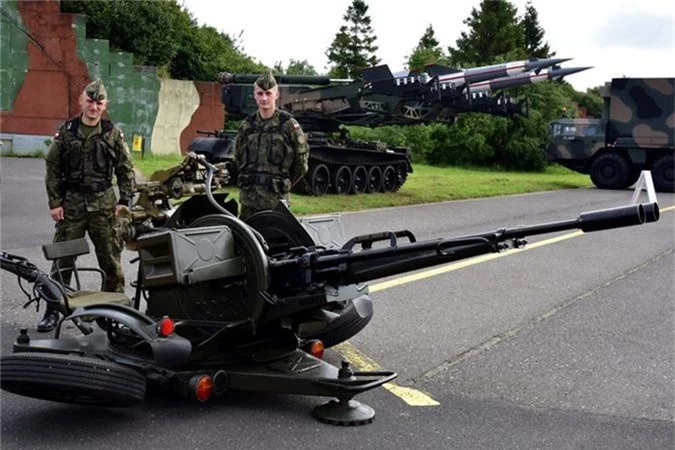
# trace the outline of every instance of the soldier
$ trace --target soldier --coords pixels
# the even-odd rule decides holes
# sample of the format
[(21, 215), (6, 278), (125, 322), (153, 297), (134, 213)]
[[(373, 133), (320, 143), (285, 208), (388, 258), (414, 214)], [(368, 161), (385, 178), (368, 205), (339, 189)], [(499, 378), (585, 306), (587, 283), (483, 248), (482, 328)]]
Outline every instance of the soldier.
[[(113, 232), (114, 219), (122, 208), (129, 205), (132, 198), (134, 174), (130, 154), (121, 129), (102, 116), (107, 106), (108, 99), (106, 90), (101, 80), (96, 80), (85, 87), (79, 98), (81, 114), (68, 120), (58, 128), (46, 159), (46, 187), (51, 217), (56, 222), (53, 242), (58, 242), (84, 237), (86, 231), (94, 245), (98, 264), (107, 276), (102, 290), (112, 292), (124, 292), (124, 276), (120, 260), (123, 244)], [(59, 320), (59, 313), (55, 306), (48, 306), (44, 316), (38, 325), (38, 331), (45, 332), (53, 330)], [(117, 198), (112, 186), (113, 174), (116, 178), (120, 196)], [(72, 259), (62, 258), (61, 267), (72, 267)], [(67, 273), (64, 278), (69, 283), (71, 274)]]
[(307, 173), (309, 150), (305, 135), (299, 123), (289, 113), (275, 109), (279, 94), (277, 83), (271, 72), (266, 72), (258, 78), (254, 84), (254, 96), (259, 110), (243, 121), (239, 129), (235, 146), (235, 163), (238, 170), (238, 185), (240, 189), (241, 219), (246, 219), (258, 211), (274, 209), (282, 201), (288, 203), (291, 187)]

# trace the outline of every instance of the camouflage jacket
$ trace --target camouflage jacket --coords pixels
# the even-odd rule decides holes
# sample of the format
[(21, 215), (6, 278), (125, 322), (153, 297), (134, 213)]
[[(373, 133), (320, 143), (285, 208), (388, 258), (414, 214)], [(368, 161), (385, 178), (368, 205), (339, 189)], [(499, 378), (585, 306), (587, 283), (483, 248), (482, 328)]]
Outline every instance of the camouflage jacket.
[(287, 193), (293, 184), (306, 174), (308, 166), (309, 149), (305, 135), (299, 123), (288, 113), (281, 111), (276, 111), (270, 119), (262, 119), (257, 111), (242, 122), (238, 132), (234, 152), (236, 166), (238, 170), (238, 185), (244, 189), (251, 186), (265, 186), (271, 190), (281, 194)]
[[(80, 127), (80, 116), (71, 119), (59, 126), (46, 158), (46, 177), (45, 181), (50, 210), (59, 206), (74, 207), (79, 204), (88, 211), (111, 209), (118, 203), (128, 205), (132, 199), (134, 175), (130, 154), (121, 129), (108, 120), (102, 119), (92, 132), (85, 138)], [(116, 178), (120, 195), (119, 202), (112, 187), (113, 174)]]

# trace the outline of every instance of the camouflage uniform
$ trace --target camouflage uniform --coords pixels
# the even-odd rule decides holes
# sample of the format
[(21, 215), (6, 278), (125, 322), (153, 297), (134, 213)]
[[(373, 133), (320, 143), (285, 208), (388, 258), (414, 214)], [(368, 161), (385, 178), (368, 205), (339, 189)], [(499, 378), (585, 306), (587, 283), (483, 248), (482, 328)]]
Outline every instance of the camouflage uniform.
[[(64, 220), (57, 222), (54, 243), (84, 237), (87, 231), (93, 243), (99, 266), (107, 275), (104, 291), (124, 292), (124, 276), (120, 261), (123, 244), (113, 232), (114, 218), (114, 207), (118, 204), (129, 205), (133, 194), (133, 168), (128, 148), (121, 130), (108, 120), (102, 118), (86, 137), (83, 131), (80, 116), (70, 119), (59, 127), (46, 158), (46, 186), (50, 210), (62, 206), (64, 210)], [(94, 82), (86, 87), (87, 95), (96, 100), (105, 100), (105, 89), (100, 82)], [(112, 186), (113, 173), (117, 179), (120, 196), (118, 201)], [(65, 257), (61, 262), (62, 267), (72, 266)]]
[[(280, 201), (287, 200), (293, 184), (305, 175), (308, 169), (309, 150), (305, 135), (299, 123), (288, 113), (276, 110), (271, 118), (263, 119), (258, 111), (243, 121), (238, 132), (234, 152), (236, 165), (238, 169), (238, 183), (240, 190), (241, 219), (245, 219), (258, 211), (274, 209)], [(270, 74), (264, 74), (256, 82), (262, 89), (269, 90), (277, 83)]]

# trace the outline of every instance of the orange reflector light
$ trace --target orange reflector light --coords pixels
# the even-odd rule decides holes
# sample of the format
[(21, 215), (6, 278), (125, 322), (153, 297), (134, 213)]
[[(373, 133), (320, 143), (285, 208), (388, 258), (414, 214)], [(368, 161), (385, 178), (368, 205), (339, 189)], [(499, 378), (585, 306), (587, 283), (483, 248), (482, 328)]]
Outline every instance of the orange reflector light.
[(158, 334), (162, 337), (166, 337), (173, 333), (175, 329), (175, 324), (173, 320), (167, 317), (163, 317), (165, 318), (161, 319), (157, 327)]
[(196, 383), (194, 391), (196, 399), (201, 402), (205, 402), (210, 398), (214, 391), (214, 385), (213, 381), (210, 376), (204, 375), (199, 377)]
[(325, 348), (323, 342), (317, 339), (318, 340), (313, 340), (310, 347), (309, 353), (316, 358), (321, 359), (323, 359), (324, 353)]

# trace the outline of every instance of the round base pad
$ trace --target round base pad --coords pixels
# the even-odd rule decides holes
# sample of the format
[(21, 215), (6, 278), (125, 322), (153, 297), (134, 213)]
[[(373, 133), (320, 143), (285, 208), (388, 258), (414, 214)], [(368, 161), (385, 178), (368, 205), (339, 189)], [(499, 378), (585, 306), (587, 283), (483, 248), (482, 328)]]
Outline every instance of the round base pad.
[(354, 400), (332, 400), (316, 407), (312, 410), (316, 418), (323, 422), (335, 425), (348, 426), (354, 426), (372, 423), (375, 413), (373, 408)]

